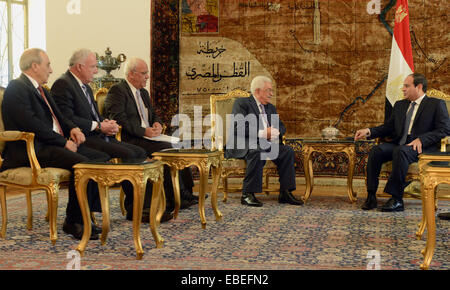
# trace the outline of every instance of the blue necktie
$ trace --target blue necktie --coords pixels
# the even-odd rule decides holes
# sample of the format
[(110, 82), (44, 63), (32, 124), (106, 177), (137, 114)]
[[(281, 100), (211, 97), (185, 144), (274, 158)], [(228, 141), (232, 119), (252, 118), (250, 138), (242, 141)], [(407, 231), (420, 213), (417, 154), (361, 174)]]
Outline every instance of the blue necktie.
[(86, 98), (90, 106), (92, 113), (94, 117), (97, 122), (100, 122), (100, 119), (96, 111), (89, 94), (85, 85), (83, 83), (82, 88), (83, 90)]

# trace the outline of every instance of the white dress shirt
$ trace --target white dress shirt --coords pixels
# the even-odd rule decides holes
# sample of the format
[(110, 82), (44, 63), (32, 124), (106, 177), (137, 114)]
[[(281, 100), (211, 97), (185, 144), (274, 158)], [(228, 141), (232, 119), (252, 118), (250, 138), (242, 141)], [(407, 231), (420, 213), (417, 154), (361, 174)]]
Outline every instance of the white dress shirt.
[(143, 107), (141, 112), (141, 107), (139, 106), (139, 102), (138, 97), (136, 93), (136, 91), (139, 91), (127, 80), (126, 80), (133, 94), (136, 105), (137, 108), (140, 115), (141, 123), (141, 127), (145, 128), (150, 127), (150, 124), (146, 123), (142, 116), (144, 115), (144, 114), (148, 116), (148, 110), (144, 105), (144, 109)]
[[(38, 88), (39, 88), (39, 85), (37, 81), (25, 73), (23, 74), (28, 77), (28, 78), (36, 89), (39, 95), (41, 95), (41, 94)], [(57, 133), (60, 134), (59, 131), (58, 126), (55, 119), (54, 119), (52, 115), (53, 127), (52, 129)]]

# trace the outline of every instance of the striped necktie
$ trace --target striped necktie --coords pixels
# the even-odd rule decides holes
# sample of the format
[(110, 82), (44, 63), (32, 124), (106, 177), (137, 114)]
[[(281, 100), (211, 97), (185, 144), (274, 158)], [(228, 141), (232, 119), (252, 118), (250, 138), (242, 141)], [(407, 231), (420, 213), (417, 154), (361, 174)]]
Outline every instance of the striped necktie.
[(39, 85), (38, 90), (40, 93), (40, 94), (47, 105), (51, 113), (52, 117), (53, 120), (56, 125), (57, 129), (57, 133), (58, 133), (63, 136), (64, 136), (64, 134), (61, 126), (52, 109), (46, 97), (42, 87), (40, 86)]

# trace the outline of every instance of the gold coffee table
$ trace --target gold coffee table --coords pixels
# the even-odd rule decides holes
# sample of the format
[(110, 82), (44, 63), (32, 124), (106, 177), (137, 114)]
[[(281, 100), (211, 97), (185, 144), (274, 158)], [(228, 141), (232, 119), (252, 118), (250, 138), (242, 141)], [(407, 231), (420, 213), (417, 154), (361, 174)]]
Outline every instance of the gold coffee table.
[(205, 201), (206, 187), (207, 186), (210, 169), (212, 169), (212, 173), (213, 183), (211, 193), (211, 204), (217, 221), (221, 220), (222, 215), (217, 206), (217, 191), (222, 167), (221, 162), (222, 153), (219, 151), (211, 151), (204, 149), (170, 149), (162, 151), (156, 152), (151, 155), (155, 158), (153, 159), (159, 160), (168, 165), (171, 169), (171, 175), (174, 188), (174, 197), (175, 201), (174, 218), (178, 216), (180, 205), (180, 191), (178, 175), (178, 171), (194, 164), (199, 169), (200, 177), (199, 202), (199, 211), (202, 227), (204, 230), (206, 227), (206, 222), (204, 205)]
[(76, 191), (82, 214), (84, 226), (83, 238), (76, 249), (83, 255), (91, 234), (91, 226), (90, 211), (87, 199), (86, 188), (88, 181), (91, 179), (98, 183), (101, 204), (103, 217), (101, 241), (104, 246), (106, 242), (107, 235), (110, 229), (109, 195), (108, 188), (117, 183), (127, 180), (131, 182), (134, 188), (133, 211), (133, 237), (138, 260), (142, 259), (143, 251), (140, 236), (140, 229), (143, 207), (143, 203), (147, 181), (150, 180), (153, 184), (153, 191), (150, 212), (150, 228), (156, 243), (157, 248), (162, 248), (164, 241), (157, 231), (161, 218), (165, 208), (165, 198), (162, 190), (163, 172), (163, 163), (159, 161), (137, 160), (132, 160), (134, 161), (113, 163), (107, 162), (91, 162), (79, 163), (74, 166), (75, 182)]
[(302, 147), (303, 163), (306, 182), (306, 189), (303, 199), (306, 204), (312, 192), (314, 183), (312, 152), (318, 152), (327, 155), (343, 152), (348, 156), (349, 162), (347, 182), (347, 191), (349, 199), (352, 203), (357, 201), (356, 194), (353, 190), (353, 186), (352, 184), (355, 164), (356, 160), (355, 141), (346, 139), (336, 139), (332, 140), (320, 139), (301, 139)]
[(419, 167), (421, 184), (422, 198), (422, 208), (423, 212), (422, 217), (422, 221), (419, 226), (419, 229), (415, 236), (420, 240), (426, 227), (427, 229), (427, 240), (425, 248), (421, 252), (424, 257), (424, 261), (420, 266), (421, 269), (428, 269), (434, 253), (436, 244), (436, 229), (435, 212), (436, 204), (435, 200), (436, 188), (439, 184), (444, 183), (450, 184), (450, 152), (441, 152), (443, 153), (423, 154), (419, 155)]

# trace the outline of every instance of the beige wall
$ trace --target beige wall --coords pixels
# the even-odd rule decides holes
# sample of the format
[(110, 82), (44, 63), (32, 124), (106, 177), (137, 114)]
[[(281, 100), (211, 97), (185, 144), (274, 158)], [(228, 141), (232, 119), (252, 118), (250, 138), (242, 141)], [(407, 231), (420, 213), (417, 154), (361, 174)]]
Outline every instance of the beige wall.
[[(70, 15), (67, 10), (67, 6), (72, 0), (47, 0), (46, 7), (46, 21), (47, 51), (50, 57), (54, 71), (49, 80), (49, 85), (68, 69), (68, 60), (75, 49), (86, 47), (103, 56), (107, 47), (111, 48), (112, 56), (116, 57), (122, 52), (128, 57), (137, 56), (149, 62), (150, 58), (150, 10), (151, 0), (132, 0), (132, 5), (130, 1), (116, 0), (78, 0), (81, 4), (80, 14)], [(124, 64), (121, 69), (111, 73), (116, 77), (124, 78)], [(106, 74), (100, 70), (98, 76)]]

